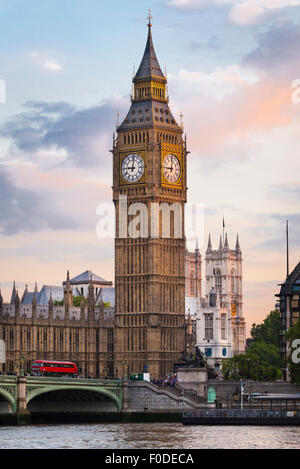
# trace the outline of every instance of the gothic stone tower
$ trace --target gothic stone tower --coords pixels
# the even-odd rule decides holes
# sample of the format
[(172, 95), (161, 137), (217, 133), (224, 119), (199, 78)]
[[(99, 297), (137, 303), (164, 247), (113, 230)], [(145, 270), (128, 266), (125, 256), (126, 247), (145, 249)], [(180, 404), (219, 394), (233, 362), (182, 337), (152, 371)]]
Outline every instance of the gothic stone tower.
[(226, 234), (223, 246), (222, 235), (220, 239), (219, 249), (213, 251), (210, 236), (206, 253), (205, 261), (206, 265), (206, 298), (207, 300), (213, 287), (220, 297), (220, 306), (227, 308), (231, 317), (232, 340), (233, 346), (233, 354), (245, 353), (245, 321), (243, 317), (243, 304), (242, 281), (242, 253), (240, 247), (238, 235), (237, 237), (235, 249), (230, 249), (229, 246), (227, 234)]
[(151, 30), (151, 20), (149, 20), (147, 44), (141, 64), (133, 80), (133, 90), (130, 110), (122, 124), (117, 129), (117, 138), (114, 137), (113, 154), (113, 198), (116, 210), (115, 266), (115, 289), (116, 293), (115, 312), (116, 322), (115, 345), (115, 375), (122, 376), (131, 373), (143, 372), (147, 365), (152, 378), (162, 376), (172, 371), (174, 362), (178, 361), (184, 349), (185, 293), (185, 255), (184, 208), (186, 201), (186, 144), (182, 137), (183, 131), (174, 119), (168, 105), (167, 80), (160, 67), (153, 46)]

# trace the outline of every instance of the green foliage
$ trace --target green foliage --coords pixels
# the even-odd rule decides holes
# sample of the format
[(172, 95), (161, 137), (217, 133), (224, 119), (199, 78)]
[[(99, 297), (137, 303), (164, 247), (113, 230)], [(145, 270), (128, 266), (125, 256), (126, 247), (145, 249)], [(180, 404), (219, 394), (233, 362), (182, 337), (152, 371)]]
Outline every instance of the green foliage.
[(253, 354), (250, 356), (247, 354), (241, 354), (234, 357), (230, 359), (226, 359), (223, 363), (222, 368), (222, 372), (224, 379), (229, 380), (250, 379), (256, 381), (273, 381), (281, 378), (281, 373), (280, 369), (266, 362), (261, 360)]
[(280, 312), (276, 311), (272, 311), (265, 319), (262, 324), (256, 325), (255, 322), (252, 326), (251, 333), (252, 338), (256, 341), (263, 342), (267, 344), (272, 344), (279, 348), (280, 346)]
[(63, 306), (63, 302), (64, 304), (63, 300), (61, 301), (55, 300), (53, 303), (54, 306)]
[(110, 302), (103, 302), (104, 309), (105, 308), (111, 308), (111, 306)]
[[(289, 329), (286, 333), (286, 337), (287, 341), (291, 344), (291, 349), (289, 355), (287, 359), (287, 362), (289, 370), (291, 382), (296, 384), (300, 384), (300, 363), (294, 363), (292, 359), (292, 356), (293, 352), (299, 347), (297, 344), (296, 348), (292, 347), (293, 341), (295, 340), (299, 340), (300, 338), (300, 319), (299, 319), (296, 324)], [(299, 358), (299, 353), (298, 356)]]
[(246, 352), (246, 356), (250, 358), (250, 359), (259, 360), (267, 363), (278, 368), (283, 368), (284, 364), (280, 355), (280, 349), (276, 345), (263, 342), (264, 341), (253, 341), (249, 346)]
[(86, 298), (82, 296), (74, 296), (73, 299), (73, 304), (75, 307), (79, 307), (81, 306), (81, 302), (83, 301), (85, 305), (86, 303)]
[(272, 311), (260, 325), (252, 324), (251, 335), (253, 340), (247, 348), (245, 354), (237, 355), (233, 358), (224, 360), (222, 367), (222, 373), (225, 379), (229, 380), (250, 379), (256, 381), (272, 381), (281, 378), (281, 369), (284, 365), (280, 356), (280, 313), (276, 311)]

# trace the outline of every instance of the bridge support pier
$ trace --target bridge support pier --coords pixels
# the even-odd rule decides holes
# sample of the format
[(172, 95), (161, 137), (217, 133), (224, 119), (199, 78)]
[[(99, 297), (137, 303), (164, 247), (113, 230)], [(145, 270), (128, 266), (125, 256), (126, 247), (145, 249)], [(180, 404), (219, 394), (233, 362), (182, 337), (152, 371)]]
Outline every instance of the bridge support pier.
[(129, 385), (128, 381), (125, 381), (124, 379), (123, 383), (122, 402), (122, 410), (124, 411), (128, 410), (129, 406), (128, 393), (129, 392), (128, 389)]
[(18, 418), (18, 425), (22, 425), (30, 423), (30, 411), (29, 413), (27, 409), (26, 396), (26, 377), (20, 376), (17, 379), (17, 401), (16, 414)]

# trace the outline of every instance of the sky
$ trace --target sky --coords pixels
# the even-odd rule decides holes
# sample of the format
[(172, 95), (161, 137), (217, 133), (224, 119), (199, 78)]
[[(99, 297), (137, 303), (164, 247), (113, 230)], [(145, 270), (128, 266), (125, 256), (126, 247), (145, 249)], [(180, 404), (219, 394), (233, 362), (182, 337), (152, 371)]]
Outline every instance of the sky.
[[(300, 258), (300, 216), (299, 209), (300, 187), (300, 143), (299, 134), (300, 112), (300, 0), (113, 0), (109, 2), (96, 0), (0, 0), (1, 28), (0, 57), (0, 283), (4, 299), (9, 301), (13, 280), (22, 294), (26, 284), (32, 289), (36, 281), (41, 289), (43, 284), (60, 285), (69, 270), (72, 277), (88, 269), (109, 280), (114, 279), (114, 244), (112, 239), (99, 239), (96, 233), (98, 204), (111, 203), (112, 167), (111, 146), (119, 112), (121, 121), (129, 109), (132, 77), (142, 58), (147, 36), (147, 13), (151, 7), (153, 40), (161, 68), (167, 71), (171, 110), (177, 121), (181, 112), (190, 153), (188, 157), (188, 203), (204, 205), (204, 227), (199, 234), (200, 249), (204, 260), (209, 232), (212, 237), (213, 248), (217, 249), (224, 219), (230, 247), (234, 248), (238, 232), (243, 258), (244, 316), (248, 325), (261, 322), (274, 307), (280, 283), (286, 278), (285, 235), (287, 218), (289, 222), (290, 248), (290, 269), (294, 268)], [(193, 239), (188, 246), (194, 248)]]

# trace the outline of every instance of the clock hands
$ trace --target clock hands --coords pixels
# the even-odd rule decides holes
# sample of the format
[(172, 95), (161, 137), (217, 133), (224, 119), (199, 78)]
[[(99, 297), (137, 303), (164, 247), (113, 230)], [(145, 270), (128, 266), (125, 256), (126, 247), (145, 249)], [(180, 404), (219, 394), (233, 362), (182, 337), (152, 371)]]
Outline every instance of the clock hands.
[(124, 179), (128, 182), (136, 182), (142, 177), (144, 170), (144, 166), (142, 158), (138, 155), (134, 154), (130, 154), (125, 157), (122, 166), (122, 172)]
[(135, 162), (135, 157), (133, 154), (132, 165), (130, 168), (128, 165), (128, 170), (131, 170), (132, 172), (136, 169)]
[(168, 181), (173, 183), (178, 181), (180, 174), (180, 165), (178, 160), (175, 156), (171, 155), (169, 155), (165, 158), (164, 163), (164, 168), (165, 176)]

